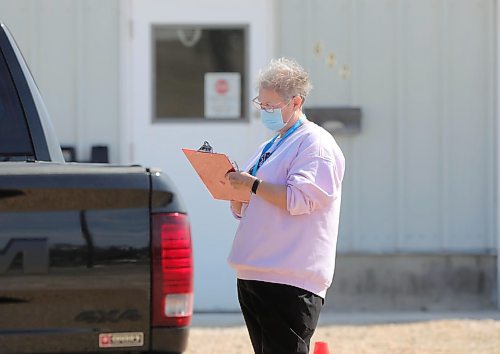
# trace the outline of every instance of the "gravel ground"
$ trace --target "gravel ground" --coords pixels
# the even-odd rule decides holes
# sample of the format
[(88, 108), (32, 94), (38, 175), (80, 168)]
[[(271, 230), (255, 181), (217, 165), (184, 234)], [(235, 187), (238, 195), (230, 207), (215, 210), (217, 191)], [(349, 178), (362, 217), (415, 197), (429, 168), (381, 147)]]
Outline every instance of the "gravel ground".
[[(355, 354), (371, 353), (392, 354), (418, 353), (447, 354), (500, 354), (500, 320), (472, 320), (437, 320), (424, 322), (374, 325), (323, 325), (318, 327), (311, 343), (318, 341), (327, 342), (330, 350), (330, 354), (340, 354), (344, 353)], [(245, 327), (241, 326), (213, 328), (195, 327), (191, 328), (187, 354), (253, 354), (249, 338)]]

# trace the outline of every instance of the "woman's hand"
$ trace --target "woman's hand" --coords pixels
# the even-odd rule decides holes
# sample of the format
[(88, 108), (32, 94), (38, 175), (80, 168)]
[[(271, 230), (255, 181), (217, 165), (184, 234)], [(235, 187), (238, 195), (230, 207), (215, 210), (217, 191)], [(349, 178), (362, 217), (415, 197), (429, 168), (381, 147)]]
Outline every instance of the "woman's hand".
[(230, 201), (231, 210), (238, 216), (241, 217), (241, 211), (243, 203), (238, 201)]
[[(287, 210), (287, 187), (284, 185), (279, 185), (268, 183), (261, 181), (259, 184), (256, 195), (265, 200), (284, 210)], [(230, 172), (226, 174), (226, 178), (235, 189), (244, 190), (248, 190), (250, 191), (254, 182), (257, 178), (245, 172), (237, 171), (239, 172)]]
[[(240, 190), (247, 189), (251, 189), (252, 185), (256, 178), (245, 172), (230, 172), (226, 174), (226, 178), (230, 183), (233, 188)], [(231, 209), (236, 215), (241, 216), (242, 202), (236, 201), (231, 201)]]
[(230, 183), (232, 187), (238, 190), (243, 190), (245, 189), (250, 190), (254, 182), (257, 178), (251, 175), (246, 172), (236, 171), (238, 172), (230, 172), (226, 174), (226, 178)]

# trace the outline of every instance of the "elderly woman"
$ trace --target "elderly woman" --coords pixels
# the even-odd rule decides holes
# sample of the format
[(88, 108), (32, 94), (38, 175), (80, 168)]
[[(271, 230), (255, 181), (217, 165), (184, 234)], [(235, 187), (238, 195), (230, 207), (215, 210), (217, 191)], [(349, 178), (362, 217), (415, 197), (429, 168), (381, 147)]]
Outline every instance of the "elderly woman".
[(226, 176), (234, 188), (252, 190), (249, 203), (231, 201), (231, 209), (235, 217), (240, 220), (228, 261), (236, 271), (238, 296), (241, 307), (255, 353), (284, 354), (309, 352), (310, 340), (315, 330), (324, 299), (333, 277), (341, 198), (341, 187), (344, 171), (344, 157), (338, 145), (330, 133), (307, 119), (302, 110), (303, 103), (311, 88), (308, 75), (300, 65), (292, 60), (283, 58), (271, 61), (267, 69), (261, 72), (258, 81), (259, 95), (253, 100), (260, 112), (262, 123), (277, 134), (261, 146), (251, 158), (244, 171), (230, 172)]

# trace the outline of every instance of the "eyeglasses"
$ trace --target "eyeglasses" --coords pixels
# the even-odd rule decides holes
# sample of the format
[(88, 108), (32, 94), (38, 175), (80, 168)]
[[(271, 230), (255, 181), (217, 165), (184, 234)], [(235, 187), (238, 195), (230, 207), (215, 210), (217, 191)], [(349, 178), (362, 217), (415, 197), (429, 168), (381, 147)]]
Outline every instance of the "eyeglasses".
[(271, 106), (262, 104), (258, 99), (258, 96), (253, 99), (252, 98), (252, 102), (258, 110), (263, 110), (269, 113), (273, 113), (275, 109), (280, 109), (287, 106), (292, 100), (293, 98), (286, 104), (282, 107), (278, 107), (279, 104), (276, 105), (276, 107)]

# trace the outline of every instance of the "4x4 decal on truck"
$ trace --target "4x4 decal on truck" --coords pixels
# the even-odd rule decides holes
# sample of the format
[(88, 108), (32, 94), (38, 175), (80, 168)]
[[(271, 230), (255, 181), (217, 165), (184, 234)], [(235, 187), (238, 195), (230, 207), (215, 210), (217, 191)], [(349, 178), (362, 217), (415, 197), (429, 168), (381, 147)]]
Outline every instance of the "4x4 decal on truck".
[(49, 255), (48, 238), (35, 238), (31, 239), (21, 238), (17, 239), (11, 239), (7, 244), (3, 250), (0, 250), (0, 274), (6, 273), (12, 265), (13, 261), (20, 252), (23, 256), (23, 272), (31, 274), (41, 274), (48, 273), (49, 267)]

